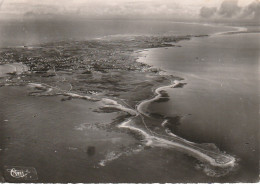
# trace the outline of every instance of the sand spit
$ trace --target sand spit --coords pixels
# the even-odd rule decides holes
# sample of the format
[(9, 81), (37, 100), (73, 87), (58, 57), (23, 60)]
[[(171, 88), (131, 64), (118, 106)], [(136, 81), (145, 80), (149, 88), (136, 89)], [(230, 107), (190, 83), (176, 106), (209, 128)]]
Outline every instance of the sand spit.
[[(208, 147), (204, 145), (194, 143), (177, 136), (166, 129), (167, 136), (158, 134), (149, 129), (146, 125), (146, 123), (143, 118), (145, 116), (149, 117), (149, 113), (145, 112), (146, 105), (151, 102), (162, 97), (161, 92), (162, 91), (168, 88), (174, 88), (180, 84), (180, 81), (174, 80), (170, 85), (158, 87), (155, 91), (155, 95), (152, 99), (144, 100), (134, 109), (125, 106), (121, 104), (114, 99), (107, 98), (82, 95), (76, 94), (77, 93), (68, 92), (54, 88), (50, 90), (51, 86), (43, 84), (32, 83), (28, 84), (31, 88), (33, 88), (38, 91), (32, 94), (39, 96), (53, 96), (57, 95), (70, 96), (71, 98), (87, 100), (94, 101), (100, 101), (102, 105), (100, 108), (114, 108), (127, 113), (131, 116), (125, 120), (117, 125), (118, 128), (128, 129), (140, 135), (145, 142), (144, 146), (157, 147), (163, 147), (169, 149), (173, 149), (178, 150), (197, 159), (202, 162), (210, 166), (220, 168), (231, 170), (236, 164), (236, 160), (233, 156), (223, 153), (217, 149), (214, 144), (208, 144), (211, 146)], [(118, 154), (113, 157), (108, 157), (108, 160), (103, 160), (100, 165), (104, 166), (109, 162), (123, 155), (122, 153)], [(144, 126), (142, 128), (134, 125), (141, 122), (137, 119), (141, 119)], [(215, 176), (219, 176), (216, 172)], [(211, 148), (214, 147), (214, 149)]]

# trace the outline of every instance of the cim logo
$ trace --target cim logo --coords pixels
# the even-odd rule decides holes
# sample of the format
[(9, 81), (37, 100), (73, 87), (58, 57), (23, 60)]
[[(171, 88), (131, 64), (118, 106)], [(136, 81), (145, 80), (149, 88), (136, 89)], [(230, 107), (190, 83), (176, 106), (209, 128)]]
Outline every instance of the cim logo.
[(8, 181), (14, 181), (31, 180), (37, 180), (38, 178), (37, 173), (35, 168), (31, 167), (12, 166), (11, 166), (5, 166), (5, 179)]
[(24, 171), (25, 170), (18, 170), (14, 168), (10, 169), (7, 169), (7, 170), (10, 174), (12, 177), (17, 178), (23, 178), (27, 176), (30, 172), (28, 169)]

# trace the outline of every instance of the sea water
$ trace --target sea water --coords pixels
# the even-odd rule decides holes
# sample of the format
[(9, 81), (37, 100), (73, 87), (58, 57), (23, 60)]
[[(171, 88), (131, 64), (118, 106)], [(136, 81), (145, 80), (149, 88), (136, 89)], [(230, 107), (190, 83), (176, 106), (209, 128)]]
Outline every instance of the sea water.
[(136, 20), (73, 20), (69, 19), (67, 20), (63, 19), (39, 20), (24, 19), (17, 21), (0, 21), (0, 47), (31, 45), (66, 40), (81, 41), (98, 38), (105, 36), (112, 35), (161, 35), (165, 34), (176, 35), (198, 35), (231, 30), (236, 30), (222, 26), (214, 26), (206, 24), (201, 25), (190, 23), (180, 23), (169, 21)]
[(237, 157), (240, 165), (238, 170), (225, 178), (237, 181), (245, 181), (256, 180), (259, 176), (259, 96), (259, 60), (260, 40), (259, 33), (245, 33), (243, 34), (223, 34), (202, 38), (197, 38), (179, 43), (180, 47), (166, 49), (162, 48), (152, 49), (143, 54), (147, 57), (142, 57), (139, 61), (161, 68), (169, 74), (183, 78), (183, 83), (187, 83), (181, 88), (170, 88), (166, 89), (170, 99), (168, 102), (152, 103), (147, 107), (149, 112), (160, 114), (164, 116), (181, 117), (179, 123), (172, 132), (185, 139), (199, 143), (215, 143), (217, 147)]

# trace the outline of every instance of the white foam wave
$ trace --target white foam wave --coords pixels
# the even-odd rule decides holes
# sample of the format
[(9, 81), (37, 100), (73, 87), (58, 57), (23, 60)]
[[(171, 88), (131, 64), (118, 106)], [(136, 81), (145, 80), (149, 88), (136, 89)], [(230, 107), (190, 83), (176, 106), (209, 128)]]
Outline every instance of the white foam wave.
[(139, 114), (138, 112), (132, 109), (126, 107), (120, 104), (116, 101), (111, 99), (106, 98), (102, 98), (101, 100), (104, 104), (104, 107), (109, 107), (116, 108), (122, 111), (129, 113), (131, 115), (135, 116)]
[(121, 153), (109, 152), (106, 156), (106, 158), (100, 161), (99, 164), (101, 166), (106, 166), (106, 163), (114, 160), (120, 157), (123, 153)]

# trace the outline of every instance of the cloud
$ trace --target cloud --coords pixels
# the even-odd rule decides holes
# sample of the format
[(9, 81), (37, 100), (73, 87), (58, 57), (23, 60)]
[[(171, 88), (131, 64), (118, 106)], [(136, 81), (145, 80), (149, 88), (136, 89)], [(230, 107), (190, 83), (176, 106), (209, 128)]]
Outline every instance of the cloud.
[(247, 18), (249, 17), (254, 19), (260, 21), (260, 1), (256, 0), (254, 1), (244, 8), (242, 16)]
[(208, 20), (216, 19), (214, 20), (233, 21), (246, 21), (254, 23), (260, 23), (260, 2), (259, 0), (255, 0), (248, 4), (243, 3), (242, 7), (241, 5), (241, 1), (235, 0), (223, 0), (219, 5), (219, 6), (216, 5), (212, 7), (203, 7), (200, 9), (199, 16), (204, 19), (210, 19)]
[[(259, 0), (181, 0), (183, 1), (175, 0), (55, 0), (57, 1), (49, 0), (9, 0), (4, 2), (0, 0), (0, 19), (7, 19), (8, 17), (41, 18), (68, 18), (72, 17), (73, 19), (82, 18), (95, 18), (116, 19), (120, 18), (135, 19), (160, 19), (185, 20), (193, 21), (200, 17), (204, 19), (213, 20), (213, 19), (226, 20), (230, 20), (231, 21), (236, 19), (247, 20), (260, 20), (260, 15), (259, 10), (260, 4)], [(248, 1), (254, 1), (251, 3)]]
[(236, 15), (241, 11), (241, 7), (238, 6), (238, 0), (224, 0), (221, 4), (221, 5), (218, 11), (218, 14), (224, 17), (232, 17)]
[(200, 10), (200, 16), (204, 18), (208, 18), (214, 16), (216, 14), (217, 10), (217, 8), (215, 7), (202, 7)]

